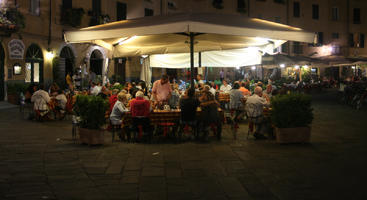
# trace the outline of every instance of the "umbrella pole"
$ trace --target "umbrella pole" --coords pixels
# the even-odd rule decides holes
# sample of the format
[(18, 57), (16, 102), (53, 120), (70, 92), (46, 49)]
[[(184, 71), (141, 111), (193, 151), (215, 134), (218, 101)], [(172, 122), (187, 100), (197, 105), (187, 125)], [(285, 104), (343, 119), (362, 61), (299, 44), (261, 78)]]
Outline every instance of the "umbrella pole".
[(196, 88), (194, 86), (194, 35), (195, 37), (194, 33), (190, 32), (189, 34), (190, 40), (190, 66), (191, 74), (190, 72), (191, 80), (191, 87), (192, 89)]

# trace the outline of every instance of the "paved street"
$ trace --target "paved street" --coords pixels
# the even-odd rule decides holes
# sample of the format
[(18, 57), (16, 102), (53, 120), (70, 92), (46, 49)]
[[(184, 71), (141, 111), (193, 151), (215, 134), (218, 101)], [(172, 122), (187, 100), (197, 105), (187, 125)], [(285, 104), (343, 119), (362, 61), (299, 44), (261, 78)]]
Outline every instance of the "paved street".
[(254, 141), (245, 139), (247, 132), (247, 125), (241, 125), (240, 138), (237, 142), (233, 141), (228, 127), (224, 126), (223, 140), (219, 142), (213, 139), (207, 144), (189, 142), (178, 144), (129, 144), (118, 142), (111, 144), (109, 134), (105, 133), (106, 145), (98, 147), (89, 147), (85, 145), (75, 144), (71, 141), (71, 122), (63, 121), (39, 123), (23, 120), (17, 108), (0, 109), (0, 199), (10, 200), (55, 199), (63, 200), (102, 199), (194, 199), (283, 200), (344, 199), (357, 200), (367, 199), (365, 184), (367, 177), (366, 163), (367, 153), (367, 111), (356, 111), (349, 107), (339, 105), (317, 95), (314, 102), (315, 119), (312, 126), (312, 143), (308, 145), (280, 145), (271, 140)]

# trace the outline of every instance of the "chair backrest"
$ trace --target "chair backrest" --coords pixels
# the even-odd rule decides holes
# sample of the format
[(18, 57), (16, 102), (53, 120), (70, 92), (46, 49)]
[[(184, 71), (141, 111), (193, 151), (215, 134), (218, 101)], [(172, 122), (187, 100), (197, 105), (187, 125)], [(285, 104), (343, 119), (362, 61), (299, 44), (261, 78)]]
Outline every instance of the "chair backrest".
[(257, 106), (255, 104), (249, 103), (251, 104), (246, 104), (245, 111), (246, 109), (246, 113), (248, 117), (256, 117), (257, 112), (256, 108), (257, 110)]

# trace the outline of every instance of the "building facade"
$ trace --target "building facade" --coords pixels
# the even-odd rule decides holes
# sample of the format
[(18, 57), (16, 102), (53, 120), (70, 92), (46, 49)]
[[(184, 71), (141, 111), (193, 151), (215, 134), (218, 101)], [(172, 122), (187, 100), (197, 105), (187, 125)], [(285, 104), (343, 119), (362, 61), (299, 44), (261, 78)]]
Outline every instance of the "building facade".
[[(25, 28), (16, 28), (15, 32), (10, 25), (4, 28), (5, 21), (0, 21), (1, 28), (0, 60), (0, 92), (0, 100), (4, 99), (7, 83), (16, 82), (41, 82), (49, 84), (57, 80), (62, 83), (67, 73), (74, 74), (76, 70), (81, 70), (85, 75), (92, 71), (99, 75), (109, 77), (116, 75), (123, 81), (139, 79), (141, 64), (140, 57), (126, 58), (113, 58), (110, 52), (102, 47), (91, 44), (66, 44), (62, 38), (65, 31), (116, 21), (155, 15), (166, 15), (184, 12), (203, 12), (242, 15), (290, 25), (318, 33), (318, 41), (314, 44), (306, 44), (294, 42), (288, 42), (278, 50), (293, 56), (298, 55), (328, 59), (343, 57), (348, 58), (367, 57), (367, 50), (365, 46), (365, 36), (367, 32), (367, 1), (353, 0), (225, 0), (102, 0), (0, 0), (2, 18), (8, 16), (3, 8), (14, 9), (21, 13), (24, 17), (22, 22), (21, 18), (16, 22), (25, 24)], [(153, 77), (157, 78), (166, 71), (159, 69), (153, 69)]]

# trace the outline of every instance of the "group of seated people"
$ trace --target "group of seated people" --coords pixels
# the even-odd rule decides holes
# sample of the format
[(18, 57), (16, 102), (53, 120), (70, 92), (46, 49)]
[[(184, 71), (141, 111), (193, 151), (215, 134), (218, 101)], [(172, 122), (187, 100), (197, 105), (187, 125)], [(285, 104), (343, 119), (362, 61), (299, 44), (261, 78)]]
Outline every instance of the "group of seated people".
[[(89, 95), (97, 95), (109, 100), (110, 105), (109, 114), (109, 118), (112, 125), (121, 125), (127, 136), (127, 140), (131, 140), (130, 131), (135, 132), (132, 138), (136, 138), (139, 125), (142, 125), (143, 130), (150, 138), (152, 135), (152, 129), (149, 125), (149, 115), (155, 109), (163, 109), (164, 105), (169, 105), (169, 108), (176, 108), (181, 110), (180, 124), (186, 126), (191, 126), (196, 136), (204, 140), (208, 140), (209, 129), (214, 123), (218, 138), (220, 138), (221, 124), (221, 118), (218, 112), (218, 108), (234, 110), (233, 120), (238, 120), (244, 115), (256, 121), (261, 121), (263, 107), (269, 106), (273, 88), (271, 84), (267, 85), (266, 90), (262, 92), (262, 83), (256, 83), (253, 95), (249, 89), (249, 81), (236, 82), (231, 86), (225, 79), (220, 86), (212, 82), (204, 83), (199, 76), (194, 87), (187, 89), (183, 92), (178, 89), (178, 85), (174, 83), (170, 83), (167, 76), (163, 75), (159, 80), (155, 81), (150, 91), (144, 82), (134, 83), (126, 83), (124, 87), (121, 91), (115, 87), (117, 83), (113, 85), (108, 84), (103, 86), (99, 83), (91, 82), (90, 90), (74, 91), (72, 86), (69, 90), (70, 97), (68, 99), (63, 90), (53, 83), (47, 92), (42, 84), (30, 87), (26, 94), (26, 101), (34, 103), (34, 108), (39, 116), (47, 116), (52, 111), (57, 112), (61, 119), (65, 114), (70, 100), (75, 99), (76, 94)], [(228, 103), (228, 107), (222, 106), (218, 99), (220, 93), (228, 94), (230, 98)], [(123, 116), (129, 112), (131, 113), (132, 121), (130, 125), (123, 124)], [(200, 114), (197, 114), (197, 110), (200, 106)], [(261, 128), (261, 123), (258, 124), (257, 128)], [(257, 130), (255, 136), (260, 131)]]
[(48, 92), (45, 89), (43, 84), (36, 85), (32, 83), (27, 90), (25, 96), (25, 103), (33, 103), (33, 108), (35, 116), (29, 116), (32, 117), (36, 117), (39, 119), (50, 119), (51, 117), (50, 113), (52, 112), (54, 114), (54, 118), (63, 119), (66, 113), (66, 106), (68, 101), (66, 96), (63, 90), (58, 87), (57, 84), (52, 84)]

